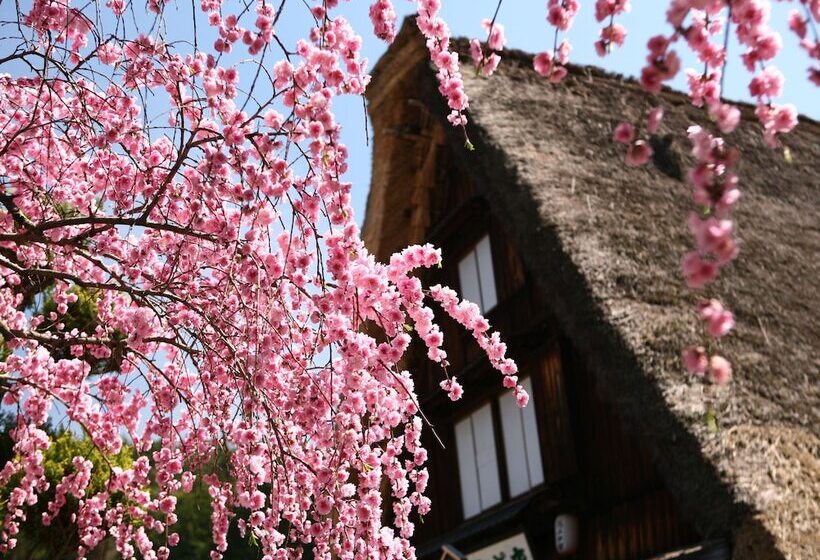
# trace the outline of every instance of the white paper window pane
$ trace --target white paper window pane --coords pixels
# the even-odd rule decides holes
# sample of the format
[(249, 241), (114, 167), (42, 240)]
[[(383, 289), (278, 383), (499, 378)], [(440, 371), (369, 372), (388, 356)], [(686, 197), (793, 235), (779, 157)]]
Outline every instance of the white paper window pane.
[(531, 488), (522, 417), (520, 410), (516, 403), (515, 399), (511, 393), (505, 393), (500, 399), (500, 407), (505, 454), (509, 482), (510, 496), (515, 497), (525, 492)]
[(456, 441), (464, 517), (469, 518), (502, 501), (497, 461), (491, 404), (487, 403), (468, 417), (458, 422), (455, 427)]
[(495, 284), (491, 248), (489, 236), (485, 236), (477, 245), (475, 250), (482, 298), (482, 311), (487, 312), (496, 306), (497, 302), (496, 286)]
[(470, 251), (459, 263), (459, 278), (462, 298), (476, 304), (483, 310), (480, 285), (476, 263), (475, 251)]
[(481, 507), (478, 482), (478, 476), (471, 418), (467, 417), (457, 423), (455, 427), (456, 443), (463, 510), (465, 519), (481, 512)]
[[(543, 472), (534, 402), (530, 400), (528, 406), (523, 409), (518, 407), (512, 392), (507, 392), (500, 399), (500, 405), (502, 425), (510, 491), (510, 496), (515, 497), (544, 482)], [(520, 383), (529, 394), (533, 395), (531, 379), (528, 378)]]
[(491, 405), (488, 403), (472, 414), (473, 428), (473, 433), (476, 449), (476, 457), (482, 510), (501, 502), (501, 493), (497, 462)]
[(521, 412), (524, 430), (530, 479), (530, 486), (534, 487), (544, 482), (544, 477), (537, 423), (534, 399), (532, 398), (533, 392), (531, 378), (526, 378), (521, 384), (531, 397), (528, 406), (523, 409), (519, 409)]

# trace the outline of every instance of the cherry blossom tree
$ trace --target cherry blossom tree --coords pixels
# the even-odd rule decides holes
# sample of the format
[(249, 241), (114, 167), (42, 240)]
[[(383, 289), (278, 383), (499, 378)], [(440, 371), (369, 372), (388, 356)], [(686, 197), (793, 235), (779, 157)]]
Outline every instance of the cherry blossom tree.
[[(413, 517), (428, 512), (426, 454), (419, 439), (425, 424), (409, 374), (400, 362), (414, 336), (442, 368), (442, 388), (456, 401), (463, 389), (448, 373), (441, 329), (434, 323), (432, 307), (437, 305), (471, 332), (522, 407), (528, 403), (504, 344), (475, 306), (444, 286), (423, 286), (413, 271), (441, 264), (440, 252), (429, 246), (410, 247), (379, 264), (364, 246), (351, 209), (346, 150), (334, 111), (336, 97), (363, 94), (369, 79), (360, 52), (363, 40), (343, 16), (346, 3), (335, 0), (241, 2), (205, 0), (191, 6), (190, 33), (181, 39), (168, 31), (167, 12), (184, 6), (161, 1), (84, 3), (68, 0), (20, 1), (13, 20), (3, 23), (0, 86), (0, 330), (4, 346), (0, 371), (3, 406), (15, 415), (14, 456), (0, 469), (0, 484), (10, 491), (0, 510), (0, 554), (14, 548), (22, 523), (49, 523), (72, 496), (81, 559), (110, 536), (122, 557), (167, 558), (178, 541), (176, 494), (190, 491), (198, 476), (209, 487), (214, 559), (225, 553), (230, 524), (253, 536), (266, 558), (299, 558), (308, 547), (319, 558), (412, 558)], [(674, 0), (651, 42), (641, 84), (652, 93), (680, 71), (675, 47), (692, 49), (704, 63), (704, 71), (689, 76), (693, 104), (706, 107), (719, 130), (690, 129), (698, 166), (689, 173), (698, 212), (689, 219), (697, 248), (682, 260), (686, 280), (693, 289), (708, 284), (737, 253), (730, 213), (738, 197), (737, 152), (718, 136), (736, 127), (739, 112), (720, 96), (730, 28), (744, 46), (743, 64), (759, 71), (750, 86), (770, 145), (797, 122), (794, 107), (775, 105), (783, 77), (768, 62), (781, 47), (781, 38), (768, 26), (769, 0)], [(426, 40), (453, 126), (466, 130), (469, 102), (439, 0), (418, 0), (416, 22)], [(128, 466), (106, 463), (107, 483), (93, 486), (95, 463), (80, 455), (53, 489), (43, 471), (50, 440), (44, 424), (58, 416), (86, 436), (103, 462), (121, 452), (124, 437), (136, 456)], [(580, 7), (576, 0), (548, 0), (547, 21), (555, 30), (552, 50), (535, 56), (534, 69), (559, 88), (571, 50), (566, 36)], [(487, 36), (471, 42), (471, 57), (489, 78), (502, 58), (506, 37), (497, 12), (483, 23)], [(629, 0), (597, 0), (593, 15), (603, 24), (596, 48), (603, 56), (627, 38), (616, 17), (629, 8)], [(646, 123), (623, 123), (614, 138), (627, 146), (626, 164), (642, 164), (652, 153), (640, 130), (653, 131), (662, 117), (661, 107), (649, 111)], [(820, 57), (815, 26), (820, 17), (820, 1), (800, 0), (788, 23), (814, 61)], [(729, 381), (730, 362), (695, 345), (683, 352), (687, 367), (719, 384)], [(375, 0), (369, 7), (373, 35), (389, 43), (396, 35), (396, 15), (390, 0)], [(697, 307), (713, 337), (728, 334), (734, 318), (718, 301), (707, 301)], [(288, 11), (303, 11), (309, 22), (302, 39), (290, 45), (275, 30)], [(216, 455), (229, 457), (228, 477), (200, 468)], [(32, 507), (44, 501), (47, 515), (31, 520)], [(75, 321), (79, 304), (92, 309), (86, 321)], [(810, 79), (820, 82), (817, 64)]]

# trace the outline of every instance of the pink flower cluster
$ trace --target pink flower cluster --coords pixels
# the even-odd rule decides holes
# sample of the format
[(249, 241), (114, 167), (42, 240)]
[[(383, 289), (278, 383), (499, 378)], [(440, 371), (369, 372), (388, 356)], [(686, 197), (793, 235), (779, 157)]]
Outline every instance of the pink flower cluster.
[[(621, 122), (615, 128), (613, 132), (613, 140), (618, 143), (624, 144), (628, 147), (625, 156), (625, 164), (632, 166), (638, 166), (646, 164), (653, 154), (652, 148), (647, 138), (639, 138), (638, 128), (634, 125), (628, 122)], [(664, 111), (660, 105), (651, 109), (648, 113), (646, 119), (646, 130), (649, 135), (656, 134), (663, 118)]]
[(397, 15), (392, 4), (391, 0), (377, 0), (370, 5), (369, 14), (373, 26), (374, 34), (379, 38), (388, 43), (392, 43), (396, 34), (396, 23)]
[(625, 158), (625, 164), (632, 166), (639, 166), (645, 164), (650, 158), (653, 152), (651, 147), (647, 141), (643, 139), (636, 139), (637, 135), (635, 126), (627, 122), (622, 122), (618, 124), (613, 132), (613, 139), (614, 141), (628, 146)]
[(534, 69), (541, 75), (549, 79), (551, 83), (560, 83), (568, 73), (566, 66), (572, 46), (567, 40), (563, 40), (559, 46), (558, 39), (559, 32), (568, 31), (580, 9), (580, 3), (576, 0), (548, 0), (547, 5), (547, 22), (555, 28), (554, 37), (555, 48), (538, 54), (534, 57), (533, 62)]
[(503, 49), (506, 43), (503, 26), (488, 19), (483, 19), (482, 24), (488, 35), (486, 43), (491, 52), (488, 56), (484, 52), (481, 43), (476, 39), (470, 40), (470, 54), (473, 61), (479, 71), (487, 78), (495, 72), (501, 59), (499, 54)]
[(439, 83), (439, 91), (445, 98), (451, 111), (448, 117), (448, 121), (455, 126), (465, 127), (467, 122), (464, 112), (468, 106), (468, 99), (464, 89), (463, 79), (460, 71), (457, 53), (450, 51), (450, 31), (446, 23), (440, 16), (441, 0), (417, 0), (418, 14), (416, 19), (418, 27), (427, 40), (427, 47), (430, 53), (431, 60), (437, 69), (437, 76)]
[(693, 188), (693, 200), (707, 215), (692, 213), (688, 220), (689, 228), (695, 240), (697, 250), (686, 254), (682, 262), (683, 273), (690, 288), (698, 289), (714, 281), (718, 277), (719, 268), (729, 263), (737, 256), (738, 247), (733, 235), (735, 226), (728, 216), (739, 198), (738, 178), (734, 170), (740, 157), (738, 151), (728, 148), (722, 139), (714, 137), (697, 125), (689, 128), (689, 137), (693, 144), (693, 154), (698, 162), (688, 175), (688, 179)]
[[(517, 402), (520, 407), (526, 406), (529, 397), (524, 389), (518, 382), (517, 374), (518, 370), (515, 362), (506, 357), (506, 344), (502, 343), (498, 332), (488, 333), (490, 325), (485, 318), (481, 316), (478, 306), (472, 302), (460, 301), (455, 291), (439, 285), (430, 287), (430, 296), (441, 305), (446, 312), (460, 324), (470, 331), (480, 347), (487, 355), (492, 366), (504, 375), (503, 386), (513, 390)], [(450, 395), (453, 400), (459, 399), (462, 389), (452, 377), (442, 382), (442, 386)]]
[[(769, 0), (672, 0), (666, 13), (667, 21), (674, 29), (670, 35), (656, 35), (649, 40), (647, 62), (641, 74), (641, 85), (649, 93), (659, 93), (662, 82), (674, 77), (680, 69), (680, 58), (670, 47), (681, 39), (704, 65), (702, 71), (686, 70), (690, 98), (694, 106), (707, 108), (708, 114), (722, 133), (732, 133), (742, 120), (739, 108), (721, 99), (723, 78), (728, 56), (729, 33), (733, 27), (739, 43), (746, 49), (741, 58), (748, 71), (759, 70), (750, 83), (750, 93), (759, 100), (756, 113), (764, 128), (764, 137), (771, 146), (779, 146), (777, 135), (791, 130), (797, 123), (796, 109), (790, 105), (774, 105), (771, 100), (782, 93), (783, 76), (774, 66), (765, 66), (781, 49), (781, 38), (769, 25), (771, 6)], [(687, 176), (693, 188), (693, 198), (699, 210), (689, 216), (688, 224), (697, 248), (686, 254), (681, 261), (684, 277), (689, 288), (700, 289), (716, 280), (721, 268), (737, 257), (738, 247), (730, 214), (740, 195), (735, 169), (739, 156), (737, 150), (728, 148), (722, 139), (714, 137), (699, 126), (691, 126), (688, 131), (697, 163)], [(690, 347), (683, 353), (687, 369), (702, 375), (711, 370), (709, 378), (716, 383), (726, 383), (731, 377), (731, 368), (726, 360), (718, 356), (708, 359), (702, 347)], [(634, 126), (622, 122), (615, 130), (614, 139), (630, 146), (627, 163), (639, 163), (648, 157), (640, 145)], [(802, 40), (807, 33), (806, 22), (820, 15), (820, 5), (812, 0), (802, 1), (806, 10), (806, 18), (795, 12), (790, 15), (790, 27)], [(708, 331), (714, 338), (726, 334), (710, 319)], [(732, 316), (726, 313), (714, 315), (725, 319)], [(733, 321), (723, 320), (720, 324), (725, 326)], [(818, 8), (808, 9), (809, 2)], [(601, 8), (601, 15), (609, 12)]]
[[(808, 69), (809, 80), (820, 87), (820, 42), (818, 38), (816, 27), (820, 20), (820, 3), (816, 0), (799, 0), (803, 7), (803, 14), (797, 9), (792, 10), (789, 14), (788, 24), (791, 31), (798, 37), (800, 46), (814, 62)], [(811, 28), (814, 37), (809, 37), (809, 28)]]
[[(731, 381), (732, 371), (731, 364), (723, 357), (716, 355), (708, 357), (704, 346), (690, 346), (683, 350), (682, 359), (687, 370), (699, 377), (705, 377), (710, 381), (718, 385), (724, 385)], [(719, 338), (725, 336), (734, 326), (734, 317), (732, 313), (724, 309), (721, 303), (714, 299), (712, 300), (699, 302), (697, 308), (699, 316), (705, 324), (708, 332), (713, 338)]]
[(569, 60), (569, 54), (571, 50), (571, 45), (567, 40), (563, 40), (560, 44), (555, 52), (548, 51), (537, 54), (533, 59), (533, 65), (535, 70), (541, 75), (549, 79), (551, 83), (559, 83), (565, 78), (568, 72), (566, 65)]
[(716, 385), (726, 385), (732, 380), (732, 370), (731, 363), (723, 357), (716, 355), (708, 357), (705, 347), (699, 346), (691, 346), (684, 349), (682, 355), (683, 362), (687, 370), (699, 377), (704, 377)]
[(609, 53), (614, 45), (619, 47), (623, 45), (627, 34), (626, 28), (622, 25), (613, 22), (616, 15), (631, 11), (631, 5), (629, 0), (596, 0), (595, 7), (595, 18), (597, 22), (602, 22), (608, 19), (609, 23), (599, 31), (599, 39), (594, 44), (595, 49), (597, 54), (602, 57)]
[(724, 25), (724, 19), (720, 17), (721, 3), (712, 3), (701, 9), (692, 9), (689, 26), (682, 32), (687, 44), (704, 65), (703, 73), (688, 68), (686, 72), (690, 96), (694, 105), (698, 107), (707, 106), (710, 115), (717, 123), (719, 129), (726, 134), (730, 132), (739, 124), (740, 112), (735, 106), (721, 102), (721, 82), (723, 69), (726, 62), (726, 54), (724, 46), (718, 42), (709, 40), (723, 31), (728, 34), (729, 27)]
[(218, 53), (230, 53), (234, 44), (241, 40), (247, 47), (250, 55), (257, 55), (273, 39), (274, 31), (273, 27), (274, 11), (272, 6), (259, 3), (256, 7), (257, 18), (254, 23), (255, 31), (247, 28), (239, 24), (239, 16), (232, 14), (223, 17), (217, 10), (210, 12), (208, 20), (210, 25), (217, 28), (218, 35), (213, 48)]
[[(70, 0), (34, 0), (31, 10), (24, 16), (23, 23), (38, 35), (42, 42), (68, 43), (68, 50), (71, 63), (76, 65), (80, 60), (78, 52), (88, 45), (88, 36), (92, 29), (93, 23), (81, 10), (70, 7)], [(52, 38), (47, 38), (47, 34), (53, 34)]]
[(572, 24), (580, 9), (580, 3), (576, 0), (548, 0), (547, 5), (547, 21), (556, 28), (561, 31), (568, 31)]
[(732, 21), (736, 26), (736, 34), (739, 42), (748, 49), (741, 55), (745, 67), (751, 72), (774, 58), (782, 48), (782, 40), (779, 34), (769, 26), (771, 7), (770, 2), (763, 0), (743, 0), (732, 5)]
[[(697, 163), (687, 176), (693, 188), (693, 201), (703, 212), (690, 214), (688, 221), (689, 228), (695, 241), (696, 249), (686, 254), (681, 262), (684, 277), (688, 286), (693, 289), (700, 289), (715, 281), (721, 268), (735, 259), (738, 253), (738, 244), (734, 237), (734, 222), (728, 217), (740, 196), (737, 176), (734, 170), (740, 157), (738, 151), (727, 147), (723, 139), (714, 137), (699, 126), (692, 126), (688, 131)], [(708, 372), (708, 378), (718, 384), (725, 384), (731, 379), (731, 367), (728, 361), (719, 356), (713, 356), (707, 360), (703, 346), (685, 348), (683, 355), (684, 366), (690, 371), (700, 376)], [(719, 301), (713, 299), (697, 304), (698, 315), (707, 324), (707, 334), (716, 339), (724, 336), (734, 327), (734, 317)]]
[(714, 338), (720, 338), (726, 335), (734, 327), (734, 317), (732, 313), (724, 308), (721, 303), (713, 299), (706, 301), (702, 301), (698, 303), (697, 308), (698, 313), (701, 319), (706, 323), (709, 334)]
[(662, 82), (670, 80), (675, 77), (680, 69), (680, 60), (677, 54), (674, 50), (669, 50), (670, 44), (670, 40), (661, 35), (656, 35), (649, 39), (647, 46), (649, 51), (646, 59), (647, 65), (641, 70), (640, 81), (641, 85), (647, 92), (656, 93), (660, 92)]

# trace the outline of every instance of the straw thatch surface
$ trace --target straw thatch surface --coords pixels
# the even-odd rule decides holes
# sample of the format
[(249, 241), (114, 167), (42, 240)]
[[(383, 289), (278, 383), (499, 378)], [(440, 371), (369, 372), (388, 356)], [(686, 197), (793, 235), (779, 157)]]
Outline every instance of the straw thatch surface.
[[(677, 262), (691, 244), (684, 221), (691, 207), (688, 184), (680, 178), (692, 162), (684, 132), (690, 122), (705, 123), (703, 111), (690, 107), (682, 94), (666, 91), (653, 101), (633, 82), (589, 67), (574, 68), (561, 85), (552, 86), (533, 71), (530, 54), (507, 51), (498, 73), (490, 79), (479, 78), (467, 64), (463, 70), (471, 101), (469, 134), (477, 150), (467, 153), (457, 130), (449, 134), (454, 153), (463, 158), (497, 217), (507, 224), (507, 230), (565, 330), (585, 355), (596, 374), (598, 389), (620, 408), (630, 424), (650, 442), (666, 482), (704, 536), (732, 535), (736, 558), (820, 558), (820, 279), (820, 125), (805, 118), (786, 140), (794, 163), (766, 146), (750, 107), (744, 107), (744, 123), (726, 140), (742, 149), (741, 175), (743, 195), (736, 214), (742, 246), (739, 258), (707, 295), (717, 295), (735, 312), (738, 326), (718, 349), (735, 363), (735, 381), (723, 390), (692, 380), (682, 371), (678, 356), (683, 345), (699, 341), (699, 325), (690, 307), (697, 297), (683, 285)], [(657, 161), (641, 169), (622, 164), (623, 147), (612, 142), (611, 132), (619, 120), (639, 120), (641, 112), (659, 101), (667, 107), (657, 142)], [(391, 74), (414, 65), (428, 68), (417, 32), (407, 25), (375, 70), (371, 91), (390, 87)], [(445, 109), (435, 90), (433, 71), (424, 71), (426, 78), (405, 95), (422, 100), (443, 119)], [(708, 405), (715, 409), (719, 430), (710, 431), (703, 419)]]

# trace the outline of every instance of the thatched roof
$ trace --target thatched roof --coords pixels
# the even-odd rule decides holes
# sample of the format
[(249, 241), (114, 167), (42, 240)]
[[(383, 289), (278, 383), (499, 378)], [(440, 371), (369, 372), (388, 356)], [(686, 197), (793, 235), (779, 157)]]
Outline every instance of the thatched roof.
[[(555, 87), (533, 72), (531, 54), (506, 50), (499, 71), (489, 79), (478, 77), (465, 61), (464, 75), (470, 102), (468, 132), (476, 151), (465, 151), (461, 132), (447, 128), (453, 153), (464, 159), (497, 219), (503, 223), (565, 331), (588, 359), (601, 391), (653, 448), (658, 466), (681, 506), (705, 536), (732, 536), (735, 558), (820, 558), (820, 172), (820, 124), (807, 118), (785, 139), (794, 162), (766, 146), (750, 106), (743, 106), (744, 122), (726, 140), (742, 149), (740, 172), (743, 196), (736, 213), (742, 247), (738, 260), (725, 271), (713, 290), (736, 314), (737, 327), (719, 349), (734, 362), (735, 379), (727, 389), (705, 385), (684, 373), (678, 356), (682, 347), (700, 339), (692, 305), (697, 296), (684, 287), (678, 261), (691, 243), (684, 221), (692, 206), (689, 187), (676, 171), (692, 165), (684, 130), (692, 122), (705, 123), (704, 112), (689, 105), (684, 95), (667, 90), (658, 96), (667, 109), (658, 139), (669, 144), (655, 164), (635, 169), (622, 164), (623, 147), (611, 141), (612, 130), (619, 120), (639, 120), (641, 108), (657, 104), (633, 81), (590, 67), (573, 67), (565, 82)], [(411, 94), (442, 119), (446, 116), (419, 33), (406, 21), (401, 34), (376, 68), (369, 95), (375, 120), (381, 95), (409, 68), (419, 68)], [(370, 194), (365, 233), (377, 226), (378, 192)], [(715, 408), (719, 429), (711, 432), (703, 419), (707, 405)]]

